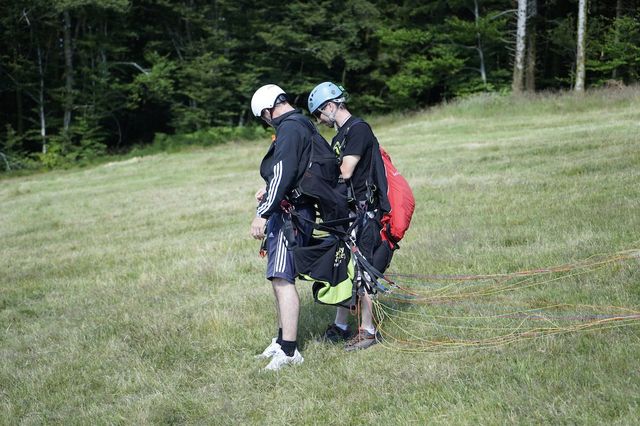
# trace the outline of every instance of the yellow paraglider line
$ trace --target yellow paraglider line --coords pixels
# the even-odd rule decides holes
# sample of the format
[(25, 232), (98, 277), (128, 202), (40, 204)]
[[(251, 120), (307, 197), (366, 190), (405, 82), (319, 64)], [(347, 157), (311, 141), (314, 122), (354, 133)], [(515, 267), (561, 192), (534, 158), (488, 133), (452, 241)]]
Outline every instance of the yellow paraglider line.
[[(554, 303), (534, 307), (525, 301), (498, 301), (492, 306), (499, 306), (504, 312), (496, 312), (485, 300), (492, 296), (539, 287), (603, 269), (613, 264), (640, 258), (640, 249), (622, 251), (611, 255), (595, 255), (578, 262), (546, 268), (521, 271), (505, 274), (463, 275), (436, 275), (388, 274), (393, 278), (409, 278), (409, 283), (393, 285), (393, 291), (378, 296), (373, 303), (378, 328), (382, 336), (382, 346), (405, 352), (449, 352), (464, 349), (478, 349), (504, 346), (515, 342), (562, 334), (609, 329), (640, 324), (640, 309), (606, 305)], [(412, 280), (427, 279), (431, 287), (441, 284), (438, 288), (425, 288)], [(508, 309), (515, 304), (526, 305), (523, 309)], [(402, 309), (393, 305), (414, 305), (414, 308)], [(432, 312), (426, 312), (420, 306), (430, 306)], [(444, 309), (458, 313), (437, 313)], [(485, 311), (480, 316), (473, 311)]]

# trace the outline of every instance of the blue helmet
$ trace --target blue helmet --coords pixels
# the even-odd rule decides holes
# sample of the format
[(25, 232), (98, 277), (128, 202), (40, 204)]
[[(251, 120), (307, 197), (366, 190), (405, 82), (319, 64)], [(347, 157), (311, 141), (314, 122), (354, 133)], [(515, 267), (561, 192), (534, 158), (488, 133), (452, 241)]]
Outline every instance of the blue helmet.
[(328, 101), (333, 100), (337, 102), (346, 102), (346, 93), (344, 88), (331, 82), (324, 82), (317, 85), (311, 92), (308, 98), (308, 108), (310, 113), (312, 114), (320, 107)]

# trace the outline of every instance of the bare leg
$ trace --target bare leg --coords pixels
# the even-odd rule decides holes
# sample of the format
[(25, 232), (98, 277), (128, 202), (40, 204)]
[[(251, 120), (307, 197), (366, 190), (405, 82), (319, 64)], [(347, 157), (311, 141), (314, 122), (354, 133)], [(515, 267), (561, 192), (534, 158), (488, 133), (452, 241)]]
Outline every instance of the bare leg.
[(348, 316), (350, 312), (347, 308), (339, 307), (338, 307), (336, 311), (336, 316), (334, 322), (336, 324), (347, 324), (348, 322)]
[(275, 293), (278, 306), (279, 317), (279, 321), (283, 331), (282, 339), (288, 341), (296, 341), (298, 321), (299, 311), (299, 298), (296, 286), (282, 279), (275, 278), (271, 281)]
[(371, 330), (376, 328), (373, 321), (372, 301), (368, 293), (364, 291), (364, 295), (361, 298), (360, 302), (361, 310), (361, 323), (360, 328)]
[(275, 305), (277, 317), (277, 324), (279, 329), (283, 328), (282, 327), (282, 323), (281, 319), (279, 306), (278, 299), (278, 293), (277, 293), (274, 285), (273, 284), (273, 289), (275, 301)]

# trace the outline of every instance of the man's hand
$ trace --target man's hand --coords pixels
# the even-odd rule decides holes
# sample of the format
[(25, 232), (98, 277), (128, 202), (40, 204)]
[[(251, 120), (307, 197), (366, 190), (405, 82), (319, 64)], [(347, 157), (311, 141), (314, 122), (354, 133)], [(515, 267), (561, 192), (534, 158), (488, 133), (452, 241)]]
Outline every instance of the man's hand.
[(262, 200), (266, 191), (264, 188), (260, 188), (255, 194), (255, 198), (259, 204)]
[(253, 220), (251, 224), (251, 234), (254, 239), (261, 239), (265, 238), (265, 231), (266, 219), (259, 216), (256, 216)]

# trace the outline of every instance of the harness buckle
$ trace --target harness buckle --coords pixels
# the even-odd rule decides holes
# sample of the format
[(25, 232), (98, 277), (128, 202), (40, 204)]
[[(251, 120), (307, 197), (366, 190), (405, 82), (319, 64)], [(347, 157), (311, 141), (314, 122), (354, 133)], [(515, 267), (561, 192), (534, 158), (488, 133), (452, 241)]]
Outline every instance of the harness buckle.
[(281, 209), (286, 213), (292, 213), (290, 212), (294, 209), (294, 205), (289, 201), (285, 199), (283, 199), (280, 204)]
[(297, 188), (293, 188), (295, 189), (291, 190), (287, 197), (291, 202), (295, 202), (303, 195), (299, 189)]

